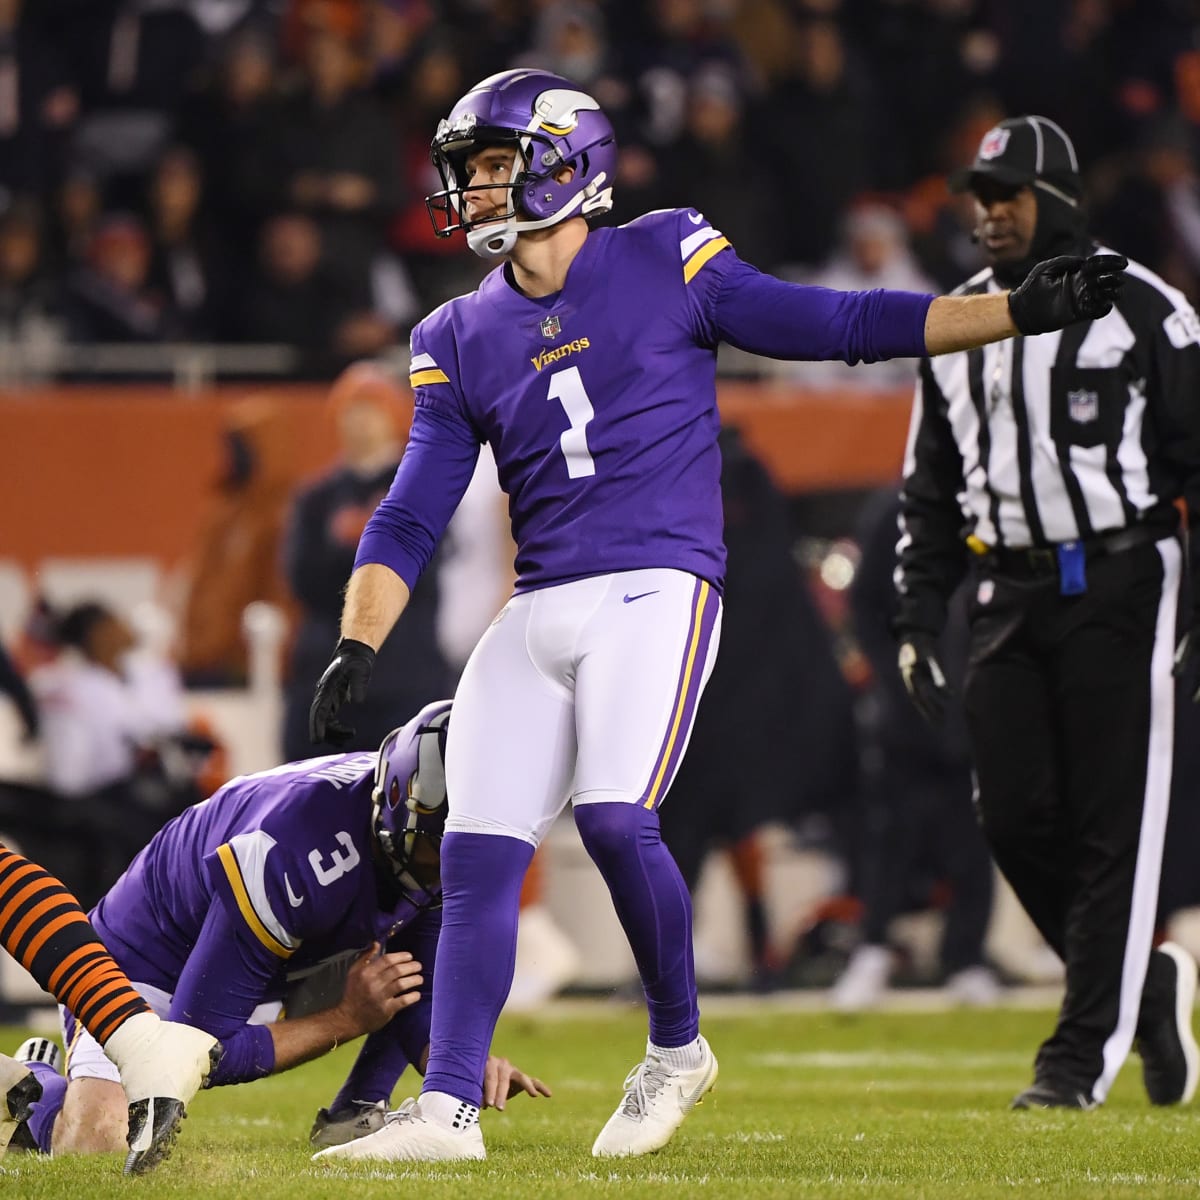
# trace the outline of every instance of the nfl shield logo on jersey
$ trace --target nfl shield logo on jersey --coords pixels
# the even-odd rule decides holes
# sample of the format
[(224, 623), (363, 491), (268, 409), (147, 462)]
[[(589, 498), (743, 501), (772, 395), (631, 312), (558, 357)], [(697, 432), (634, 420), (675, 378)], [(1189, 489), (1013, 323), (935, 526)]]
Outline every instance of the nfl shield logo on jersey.
[(558, 316), (553, 314), (542, 319), (540, 326), (541, 332), (544, 337), (550, 339), (557, 337), (561, 332), (561, 324)]
[(1099, 416), (1099, 394), (1095, 391), (1081, 389), (1067, 391), (1068, 414), (1071, 420), (1078, 423), (1086, 424), (1097, 420)]

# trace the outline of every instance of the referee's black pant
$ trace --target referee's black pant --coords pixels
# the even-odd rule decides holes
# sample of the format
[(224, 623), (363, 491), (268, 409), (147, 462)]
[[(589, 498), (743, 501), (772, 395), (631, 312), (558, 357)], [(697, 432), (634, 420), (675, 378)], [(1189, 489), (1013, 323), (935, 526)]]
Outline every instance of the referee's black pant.
[(1054, 563), (1011, 552), (998, 570), (985, 562), (970, 605), (971, 649), (965, 686), (965, 705), (976, 770), (981, 821), (998, 866), (1041, 933), (1066, 964), (1066, 992), (1055, 1031), (1039, 1048), (1035, 1075), (1103, 1101), (1139, 1030), (1161, 1015), (1171, 974), (1164, 955), (1151, 955), (1172, 762), (1174, 685), (1171, 673), (1181, 556), (1178, 541), (1171, 538), (1088, 560), (1086, 593), (1063, 597)]

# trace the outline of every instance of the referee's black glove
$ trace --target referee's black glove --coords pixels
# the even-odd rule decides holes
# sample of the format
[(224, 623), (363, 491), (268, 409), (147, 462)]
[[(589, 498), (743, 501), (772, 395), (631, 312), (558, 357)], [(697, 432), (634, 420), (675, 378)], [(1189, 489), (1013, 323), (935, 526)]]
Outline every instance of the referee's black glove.
[(1079, 321), (1099, 319), (1109, 312), (1124, 283), (1124, 272), (1129, 262), (1123, 255), (1099, 254), (1089, 257), (1061, 256), (1036, 264), (1022, 283), (1009, 294), (1009, 309), (1014, 323), (1022, 335), (1034, 335), (1060, 329)]
[(940, 728), (945, 714), (946, 702), (951, 692), (937, 657), (937, 639), (924, 631), (904, 631), (899, 638), (898, 666), (906, 689), (913, 703), (928, 725), (936, 729)]
[(318, 682), (309, 715), (309, 737), (314, 744), (325, 742), (336, 747), (347, 745), (354, 737), (356, 729), (334, 718), (342, 704), (348, 701), (358, 703), (364, 701), (377, 653), (367, 644), (356, 640), (343, 638), (338, 644), (331, 661)]
[(1185, 694), (1189, 694), (1193, 703), (1200, 703), (1200, 621), (1197, 621), (1180, 639), (1175, 652), (1173, 670), (1173, 676), (1180, 681)]

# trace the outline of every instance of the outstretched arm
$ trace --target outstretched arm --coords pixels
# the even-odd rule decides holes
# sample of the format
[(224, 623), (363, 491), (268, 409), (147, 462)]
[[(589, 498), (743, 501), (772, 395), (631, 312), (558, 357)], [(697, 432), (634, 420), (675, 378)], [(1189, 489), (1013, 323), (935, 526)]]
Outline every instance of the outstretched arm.
[(942, 298), (880, 289), (863, 292), (845, 292), (785, 283), (738, 260), (728, 248), (714, 262), (728, 256), (721, 272), (699, 273), (692, 286), (703, 279), (704, 289), (696, 298), (697, 334), (712, 343), (721, 340), (751, 352), (789, 360), (840, 360), (852, 363), (941, 354), (972, 348), (1020, 334), (1035, 335), (1106, 315), (1121, 285), (1126, 260), (1120, 256), (1061, 257), (1038, 264), (1014, 291)]
[(927, 354), (936, 355), (968, 349), (1018, 335), (1034, 335), (1060, 329), (1079, 321), (1098, 319), (1109, 312), (1123, 282), (1127, 259), (1120, 255), (1100, 254), (1087, 258), (1063, 256), (1038, 263), (1019, 286), (1010, 292), (934, 299), (926, 315), (925, 336)]
[(964, 296), (942, 296), (934, 299), (926, 315), (925, 328), (926, 353), (932, 356), (968, 349), (1018, 335), (1020, 331), (1013, 320), (1009, 305), (1009, 292)]

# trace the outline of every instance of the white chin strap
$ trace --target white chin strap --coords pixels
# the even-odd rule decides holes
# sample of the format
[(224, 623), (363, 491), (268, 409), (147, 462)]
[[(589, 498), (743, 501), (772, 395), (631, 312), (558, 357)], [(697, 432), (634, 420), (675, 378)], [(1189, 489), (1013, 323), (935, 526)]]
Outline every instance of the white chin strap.
[(466, 232), (467, 243), (471, 250), (486, 261), (497, 261), (510, 255), (520, 232), (542, 229), (561, 222), (581, 208), (585, 198), (582, 192), (576, 194), (563, 209), (551, 216), (537, 221), (521, 220), (514, 217), (504, 221), (482, 225)]
[(512, 222), (506, 222), (502, 224), (490, 224), (469, 230), (466, 234), (467, 244), (475, 254), (486, 261), (496, 261), (508, 257), (516, 243), (518, 231)]

